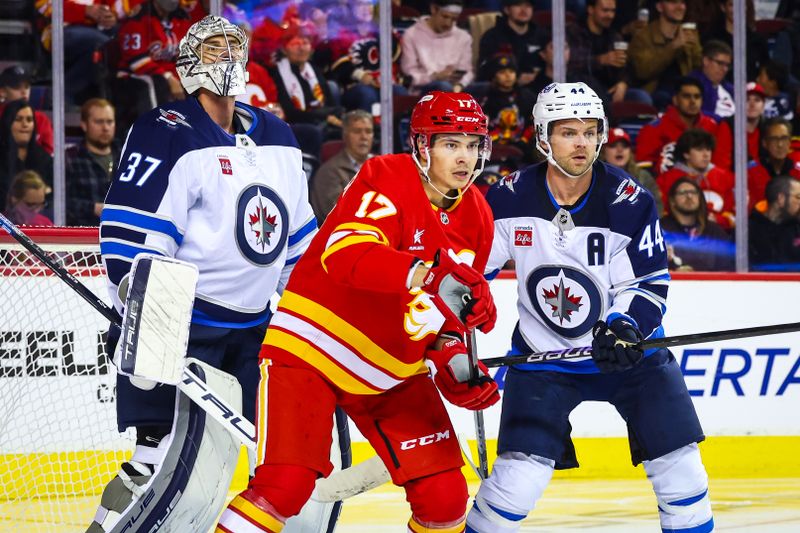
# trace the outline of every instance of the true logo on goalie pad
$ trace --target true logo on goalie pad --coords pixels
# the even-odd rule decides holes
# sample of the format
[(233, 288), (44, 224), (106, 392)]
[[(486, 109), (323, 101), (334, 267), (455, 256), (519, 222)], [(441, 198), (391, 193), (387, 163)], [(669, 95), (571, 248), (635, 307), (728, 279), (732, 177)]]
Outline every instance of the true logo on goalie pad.
[(269, 265), (275, 262), (285, 248), (288, 236), (289, 224), (288, 211), (281, 197), (272, 189), (263, 185), (253, 185), (246, 188), (241, 194), (237, 203), (237, 218), (236, 237), (237, 245), (242, 254), (251, 262), (260, 265)]

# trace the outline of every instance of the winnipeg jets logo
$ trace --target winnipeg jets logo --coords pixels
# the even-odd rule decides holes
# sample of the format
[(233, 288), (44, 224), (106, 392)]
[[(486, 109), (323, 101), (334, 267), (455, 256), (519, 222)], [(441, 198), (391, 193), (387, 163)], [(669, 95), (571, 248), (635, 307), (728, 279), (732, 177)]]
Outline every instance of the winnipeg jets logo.
[(602, 315), (605, 304), (596, 282), (584, 272), (566, 265), (546, 265), (533, 270), (525, 283), (526, 291), (536, 315), (543, 326), (568, 339), (578, 339), (590, 333), (593, 326)]
[(158, 117), (158, 120), (164, 122), (170, 126), (175, 126), (179, 124), (190, 128), (192, 127), (185, 119), (186, 117), (182, 114), (176, 111), (172, 110), (167, 110), (159, 108), (160, 117)]
[(570, 287), (565, 287), (563, 278), (560, 278), (558, 286), (553, 286), (551, 290), (543, 289), (544, 302), (552, 308), (552, 317), (558, 318), (560, 326), (564, 321), (571, 322), (571, 317), (573, 313), (579, 310), (582, 305), (580, 296), (570, 295)]
[(262, 184), (254, 184), (249, 186), (240, 194), (237, 204), (236, 243), (241, 253), (251, 262), (258, 265), (269, 265), (276, 261), (286, 249), (288, 237), (288, 211), (282, 198), (272, 189)]
[(414, 231), (413, 242), (415, 244), (421, 244), (421, 238), (425, 231), (425, 229), (418, 229)]
[(249, 223), (252, 231), (255, 233), (256, 243), (260, 245), (263, 252), (266, 245), (270, 245), (270, 238), (272, 234), (276, 229), (277, 214), (269, 215), (266, 208), (263, 203), (263, 199), (260, 194), (256, 196), (258, 204), (255, 209), (255, 213), (249, 215)]
[(630, 178), (620, 184), (616, 190), (617, 198), (612, 203), (612, 205), (620, 203), (626, 200), (634, 204), (636, 200), (641, 192), (641, 187), (632, 179)]

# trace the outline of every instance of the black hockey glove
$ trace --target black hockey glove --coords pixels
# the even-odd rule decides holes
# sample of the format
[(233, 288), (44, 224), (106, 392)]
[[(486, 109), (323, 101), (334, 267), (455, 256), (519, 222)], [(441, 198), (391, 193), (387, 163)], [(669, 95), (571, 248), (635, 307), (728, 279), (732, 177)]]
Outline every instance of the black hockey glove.
[(630, 322), (622, 318), (617, 318), (607, 325), (605, 321), (598, 321), (593, 328), (592, 358), (599, 370), (603, 373), (610, 373), (628, 370), (640, 362), (643, 357), (643, 351), (637, 346), (643, 339), (641, 332)]

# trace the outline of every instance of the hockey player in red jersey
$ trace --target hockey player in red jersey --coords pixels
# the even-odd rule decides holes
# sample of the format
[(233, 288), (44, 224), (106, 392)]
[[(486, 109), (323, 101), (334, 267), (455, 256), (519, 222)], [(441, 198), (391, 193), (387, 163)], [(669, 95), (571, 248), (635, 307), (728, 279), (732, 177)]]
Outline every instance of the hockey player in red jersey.
[[(262, 385), (268, 383), (266, 397), (259, 397), (258, 432), (258, 467), (249, 487), (232, 501), (220, 519), (217, 532), (278, 532), (287, 518), (297, 513), (311, 494), (316, 479), (331, 472), (329, 453), (332, 413), (337, 404), (343, 408), (382, 458), (395, 484), (404, 487), (413, 514), (408, 523), (409, 531), (463, 532), (468, 491), (460, 469), (463, 464), (455, 433), (437, 390), (451, 403), (470, 409), (484, 409), (499, 400), (497, 386), (481, 364), (478, 379), (469, 380), (469, 361), (462, 337), (468, 327), (490, 331), (497, 315), (483, 272), (493, 237), (492, 214), (478, 189), (470, 187), (491, 152), (486, 117), (471, 95), (435, 92), (422, 97), (411, 115), (412, 154), (388, 155), (369, 159), (353, 180), (295, 268), (264, 340), (261, 365)], [(431, 380), (426, 360), (437, 371)]]

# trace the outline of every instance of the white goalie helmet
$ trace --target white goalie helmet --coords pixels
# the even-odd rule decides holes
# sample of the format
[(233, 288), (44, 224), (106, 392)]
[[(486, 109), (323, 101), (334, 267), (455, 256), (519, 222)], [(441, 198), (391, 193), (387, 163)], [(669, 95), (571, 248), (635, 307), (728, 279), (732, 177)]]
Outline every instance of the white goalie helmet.
[[(555, 121), (573, 119), (598, 119), (598, 140), (593, 161), (599, 156), (603, 144), (607, 142), (608, 124), (602, 101), (596, 93), (586, 84), (582, 82), (576, 83), (551, 83), (540, 92), (533, 110), (533, 116), (537, 139), (536, 146), (539, 151), (547, 157), (548, 162), (554, 165), (567, 175), (575, 178), (579, 177), (566, 172), (555, 160), (548, 139)], [(542, 144), (546, 145), (546, 151)]]
[[(245, 67), (248, 59), (248, 40), (244, 31), (223, 17), (208, 15), (191, 26), (179, 45), (179, 55), (176, 62), (176, 68), (183, 86), (190, 95), (202, 87), (220, 96), (237, 96), (245, 93), (248, 75)], [(218, 36), (222, 38), (212, 43), (206, 43), (208, 39)]]

